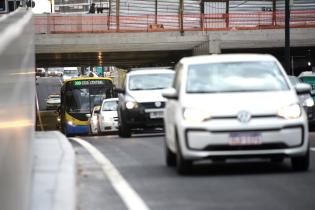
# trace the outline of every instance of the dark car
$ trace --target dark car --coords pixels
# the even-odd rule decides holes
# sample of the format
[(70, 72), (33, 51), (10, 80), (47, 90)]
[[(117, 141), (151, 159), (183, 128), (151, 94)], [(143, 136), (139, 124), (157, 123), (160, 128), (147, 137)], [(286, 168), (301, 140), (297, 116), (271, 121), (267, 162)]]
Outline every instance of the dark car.
[(170, 86), (173, 79), (174, 71), (167, 69), (143, 69), (129, 72), (126, 76), (124, 88), (120, 90), (118, 108), (118, 132), (120, 137), (130, 137), (132, 130), (138, 129), (136, 130), (163, 128), (164, 126), (163, 122), (165, 103), (166, 99), (162, 97), (162, 91)]
[[(300, 102), (306, 110), (309, 123), (309, 130), (314, 131), (315, 129), (315, 109), (313, 97), (312, 98), (311, 91), (310, 93), (304, 94), (300, 94), (298, 95)], [(299, 78), (295, 76), (289, 76), (289, 77), (291, 84), (295, 86), (295, 85), (299, 83), (303, 83), (303, 81)]]

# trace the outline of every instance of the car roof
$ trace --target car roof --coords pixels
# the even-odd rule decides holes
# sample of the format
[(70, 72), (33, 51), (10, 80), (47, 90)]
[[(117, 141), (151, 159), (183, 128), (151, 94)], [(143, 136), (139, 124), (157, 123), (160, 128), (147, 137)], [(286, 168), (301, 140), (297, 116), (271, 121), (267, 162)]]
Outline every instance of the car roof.
[(129, 75), (137, 75), (150, 74), (169, 73), (174, 73), (174, 71), (169, 69), (161, 68), (156, 68), (152, 69), (148, 68), (149, 69), (134, 70), (127, 73)]
[(118, 98), (108, 98), (106, 99), (105, 100), (104, 98), (103, 103), (109, 101), (118, 101)]
[(302, 71), (298, 77), (304, 77), (315, 76), (315, 73), (311, 71), (304, 71), (303, 73)]
[(214, 54), (212, 55), (205, 55), (197, 56), (185, 57), (180, 60), (180, 63), (187, 64), (187, 65), (192, 64), (208, 63), (225, 62), (237, 62), (248, 61), (246, 62), (255, 61), (276, 61), (276, 58), (271, 55), (267, 54)]

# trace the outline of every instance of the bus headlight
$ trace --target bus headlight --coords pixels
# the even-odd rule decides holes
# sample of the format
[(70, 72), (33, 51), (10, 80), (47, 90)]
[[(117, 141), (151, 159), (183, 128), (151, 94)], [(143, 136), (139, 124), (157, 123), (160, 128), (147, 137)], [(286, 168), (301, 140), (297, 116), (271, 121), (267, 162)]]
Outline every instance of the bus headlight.
[(128, 109), (132, 109), (137, 108), (138, 105), (137, 102), (129, 101), (127, 102), (126, 103), (126, 108)]
[(70, 125), (73, 125), (73, 122), (71, 121), (66, 122)]

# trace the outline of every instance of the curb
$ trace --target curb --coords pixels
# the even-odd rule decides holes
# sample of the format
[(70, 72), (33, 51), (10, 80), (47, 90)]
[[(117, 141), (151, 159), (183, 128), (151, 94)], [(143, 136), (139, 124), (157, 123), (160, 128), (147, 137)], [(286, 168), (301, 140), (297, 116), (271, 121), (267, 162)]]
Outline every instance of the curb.
[(72, 146), (68, 139), (63, 134), (58, 131), (51, 131), (47, 132), (35, 132), (34, 151), (33, 178), (33, 185), (31, 205), (31, 210), (75, 210), (76, 208), (76, 169), (75, 154)]

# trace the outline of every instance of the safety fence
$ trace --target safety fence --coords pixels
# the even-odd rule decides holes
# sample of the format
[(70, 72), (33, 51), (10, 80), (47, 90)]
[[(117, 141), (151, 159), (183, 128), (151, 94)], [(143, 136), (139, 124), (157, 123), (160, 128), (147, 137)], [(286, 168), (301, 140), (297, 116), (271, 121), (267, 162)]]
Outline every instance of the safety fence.
[[(247, 12), (211, 14), (195, 14), (173, 15), (166, 15), (120, 16), (109, 16), (98, 14), (89, 15), (89, 14), (76, 15), (54, 14), (36, 15), (34, 18), (35, 30), (37, 34), (66, 33), (95, 33), (118, 32), (135, 32), (178, 31), (200, 31), (223, 30), (245, 30), (268, 29), (284, 28), (285, 16), (284, 11), (279, 11), (275, 12), (269, 11), (263, 11), (261, 12), (249, 13)], [(315, 10), (298, 10), (294, 11), (291, 11), (290, 27), (298, 28), (315, 27)]]

